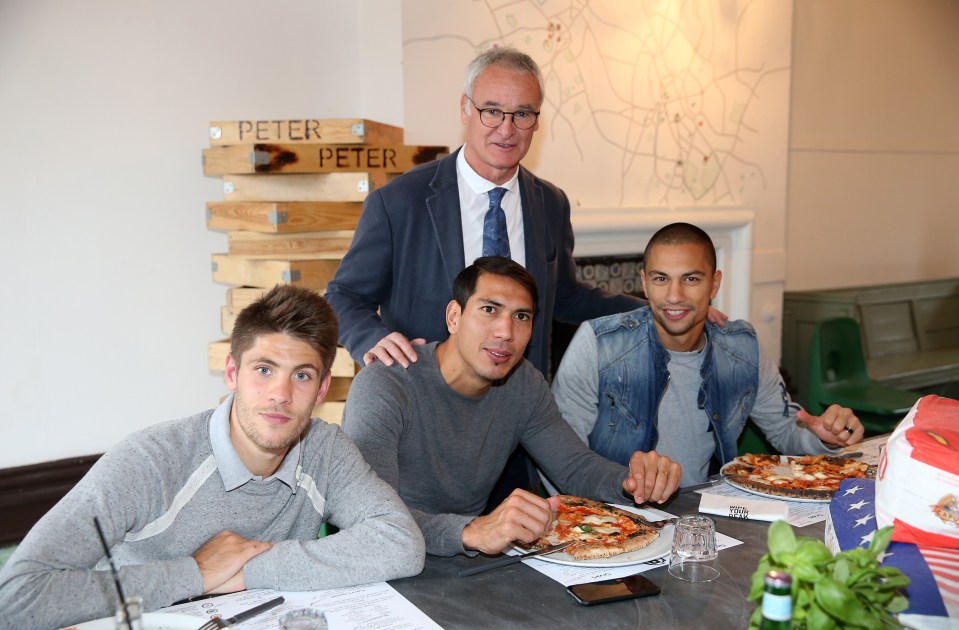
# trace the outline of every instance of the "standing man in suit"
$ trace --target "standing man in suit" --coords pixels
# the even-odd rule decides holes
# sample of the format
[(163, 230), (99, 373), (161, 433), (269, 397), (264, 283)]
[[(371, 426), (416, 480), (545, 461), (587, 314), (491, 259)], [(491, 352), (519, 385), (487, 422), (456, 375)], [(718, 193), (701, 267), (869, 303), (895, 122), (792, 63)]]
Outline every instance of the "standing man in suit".
[[(352, 244), (325, 294), (340, 320), (341, 341), (358, 363), (368, 364), (378, 359), (388, 366), (397, 361), (405, 367), (418, 358), (412, 346), (448, 338), (444, 315), (456, 275), (475, 259), (486, 254), (511, 257), (528, 270), (541, 290), (526, 356), (542, 373), (547, 374), (552, 319), (578, 323), (587, 319), (638, 308), (646, 302), (630, 296), (610, 295), (576, 281), (569, 202), (563, 191), (519, 165), (531, 145), (544, 97), (540, 69), (529, 56), (512, 48), (493, 48), (480, 55), (468, 66), (459, 111), (466, 130), (466, 143), (449, 157), (415, 168), (368, 195)], [(493, 215), (504, 214), (498, 223)]]

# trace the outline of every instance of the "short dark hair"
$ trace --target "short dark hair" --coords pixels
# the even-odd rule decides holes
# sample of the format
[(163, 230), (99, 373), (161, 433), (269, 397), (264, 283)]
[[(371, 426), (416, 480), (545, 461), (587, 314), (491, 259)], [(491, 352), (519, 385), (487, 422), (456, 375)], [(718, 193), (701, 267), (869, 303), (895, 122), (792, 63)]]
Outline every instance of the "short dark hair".
[(335, 357), (338, 335), (338, 323), (334, 312), (325, 299), (312, 289), (286, 284), (275, 286), (260, 298), (243, 309), (238, 315), (231, 336), (231, 353), (235, 362), (239, 365), (242, 354), (253, 346), (258, 336), (281, 333), (305, 342), (317, 352), (323, 364), (324, 373), (329, 370)]
[(703, 246), (707, 257), (707, 262), (711, 267), (716, 272), (717, 265), (715, 248), (711, 239), (707, 233), (697, 226), (687, 223), (678, 222), (664, 226), (653, 235), (646, 247), (647, 252), (656, 245), (673, 245), (696, 244)]
[(511, 47), (493, 47), (478, 55), (467, 67), (464, 82), (464, 94), (471, 99), (473, 98), (473, 87), (476, 80), (487, 67), (495, 65), (523, 74), (527, 74), (536, 79), (540, 93), (540, 107), (545, 97), (543, 81), (540, 69), (536, 62), (529, 55)]
[(508, 277), (523, 286), (530, 294), (534, 311), (538, 300), (538, 292), (534, 278), (525, 268), (509, 258), (493, 256), (479, 257), (456, 276), (453, 286), (453, 299), (459, 304), (461, 308), (465, 308), (469, 299), (475, 292), (477, 283), (481, 274), (488, 273)]

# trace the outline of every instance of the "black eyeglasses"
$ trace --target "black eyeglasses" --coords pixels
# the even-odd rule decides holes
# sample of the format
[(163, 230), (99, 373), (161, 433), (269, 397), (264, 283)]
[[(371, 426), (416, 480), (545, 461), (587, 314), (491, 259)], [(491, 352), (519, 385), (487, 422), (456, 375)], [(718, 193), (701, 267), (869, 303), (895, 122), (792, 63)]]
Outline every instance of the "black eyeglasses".
[(518, 110), (513, 112), (509, 112), (496, 108), (479, 108), (468, 95), (467, 98), (473, 106), (480, 114), (480, 119), (483, 125), (491, 128), (495, 128), (501, 125), (505, 119), (506, 114), (510, 116), (513, 124), (517, 129), (526, 130), (532, 128), (536, 123), (540, 112), (528, 110)]

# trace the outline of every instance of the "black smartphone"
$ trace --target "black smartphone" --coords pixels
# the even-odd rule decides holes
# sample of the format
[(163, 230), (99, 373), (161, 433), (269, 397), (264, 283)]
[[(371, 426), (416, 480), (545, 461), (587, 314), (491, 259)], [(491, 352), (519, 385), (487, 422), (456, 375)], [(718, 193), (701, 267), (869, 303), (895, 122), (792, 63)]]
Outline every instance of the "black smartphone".
[(638, 574), (621, 578), (582, 584), (571, 585), (567, 589), (571, 596), (581, 605), (592, 605), (635, 598), (657, 595), (661, 592), (660, 588), (644, 576)]

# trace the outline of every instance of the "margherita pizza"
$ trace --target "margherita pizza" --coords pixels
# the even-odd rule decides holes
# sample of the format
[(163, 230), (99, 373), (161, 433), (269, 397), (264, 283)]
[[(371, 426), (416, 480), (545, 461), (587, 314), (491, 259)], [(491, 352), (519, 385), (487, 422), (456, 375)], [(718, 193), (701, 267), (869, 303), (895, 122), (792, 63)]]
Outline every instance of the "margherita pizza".
[(796, 499), (829, 501), (838, 489), (842, 480), (851, 477), (868, 477), (869, 466), (863, 462), (845, 457), (822, 455), (788, 456), (761, 454), (747, 454), (738, 457), (723, 467), (722, 474), (730, 484), (751, 492)]
[(549, 529), (531, 545), (536, 550), (571, 540), (575, 540), (564, 552), (577, 561), (608, 557), (644, 548), (658, 538), (658, 531), (636, 514), (597, 501), (566, 495), (559, 495), (560, 503), (555, 520)]

